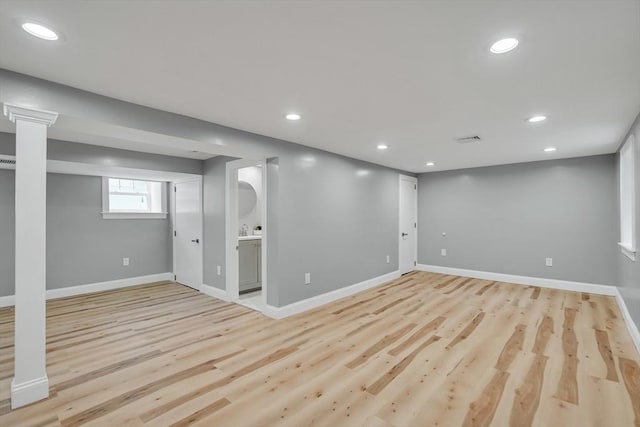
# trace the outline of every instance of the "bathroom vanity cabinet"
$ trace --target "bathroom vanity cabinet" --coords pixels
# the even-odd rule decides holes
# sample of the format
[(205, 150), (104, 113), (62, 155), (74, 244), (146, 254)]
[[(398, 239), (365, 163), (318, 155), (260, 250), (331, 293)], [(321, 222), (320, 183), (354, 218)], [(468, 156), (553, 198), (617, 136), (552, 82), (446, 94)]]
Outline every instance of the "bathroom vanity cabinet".
[(257, 236), (247, 236), (239, 239), (239, 289), (240, 293), (244, 293), (261, 289), (261, 284), (262, 280), (261, 273), (262, 268), (261, 255), (261, 239)]

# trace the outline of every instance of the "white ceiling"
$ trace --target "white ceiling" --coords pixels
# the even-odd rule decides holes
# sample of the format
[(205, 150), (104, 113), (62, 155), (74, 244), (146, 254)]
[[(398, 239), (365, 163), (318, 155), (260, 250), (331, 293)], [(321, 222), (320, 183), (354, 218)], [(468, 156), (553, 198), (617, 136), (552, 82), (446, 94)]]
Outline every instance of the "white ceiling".
[[(1, 1), (0, 6), (0, 67), (51, 80), (93, 92), (410, 171), (419, 172), (614, 152), (640, 109), (640, 0), (616, 1), (339, 1), (232, 1)], [(49, 25), (63, 34), (63, 42), (43, 42), (24, 33), (17, 24), (26, 17)], [(488, 53), (488, 46), (498, 38), (514, 35), (522, 39), (519, 48), (501, 56)], [(452, 140), (467, 135), (481, 135), (482, 141), (474, 145), (459, 145)], [(533, 125), (524, 121), (533, 114), (548, 114), (548, 121)], [(293, 110), (304, 115), (300, 122), (287, 122), (282, 115)], [(391, 149), (381, 153), (374, 147), (384, 141)], [(554, 154), (541, 151), (547, 145), (559, 148)], [(436, 168), (426, 168), (425, 161), (437, 161)]]

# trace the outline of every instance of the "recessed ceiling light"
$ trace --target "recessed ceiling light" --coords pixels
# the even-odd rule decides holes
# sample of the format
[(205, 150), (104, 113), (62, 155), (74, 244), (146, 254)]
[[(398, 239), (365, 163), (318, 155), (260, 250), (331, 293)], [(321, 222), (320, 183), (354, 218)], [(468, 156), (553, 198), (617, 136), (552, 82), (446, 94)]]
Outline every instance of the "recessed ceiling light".
[(384, 144), (379, 144), (378, 146), (377, 144), (377, 149), (380, 150), (387, 150), (389, 148), (388, 145)]
[(555, 152), (557, 149), (554, 147), (548, 147), (543, 150), (546, 152)]
[(36, 23), (30, 22), (26, 22), (22, 24), (23, 30), (34, 36), (44, 40), (53, 41), (58, 40), (59, 38), (58, 34), (54, 31), (42, 25)]
[(516, 48), (519, 43), (518, 39), (514, 38), (505, 38), (494, 42), (490, 48), (491, 53), (499, 54), (508, 52)]
[(433, 162), (428, 162), (427, 161), (426, 166), (435, 166), (435, 163)]
[(547, 117), (543, 115), (535, 115), (537, 116), (533, 116), (526, 120), (530, 123), (535, 123), (543, 121), (547, 119)]
[(290, 113), (285, 116), (285, 117), (287, 120), (294, 121), (300, 120), (302, 116), (300, 114), (294, 113)]

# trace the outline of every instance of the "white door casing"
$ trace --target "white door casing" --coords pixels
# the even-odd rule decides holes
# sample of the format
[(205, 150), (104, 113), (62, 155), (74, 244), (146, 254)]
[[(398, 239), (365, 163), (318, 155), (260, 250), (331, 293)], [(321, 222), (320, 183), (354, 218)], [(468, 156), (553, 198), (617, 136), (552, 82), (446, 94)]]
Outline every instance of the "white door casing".
[(401, 274), (414, 270), (417, 262), (417, 179), (414, 177), (399, 175), (399, 229), (398, 233), (399, 241), (399, 258), (398, 267)]
[(202, 213), (201, 180), (187, 180), (173, 183), (174, 195), (174, 213), (173, 217), (174, 231), (174, 272), (177, 282), (195, 289), (199, 290), (202, 283), (203, 265), (203, 252)]
[(262, 232), (260, 266), (262, 293), (262, 307), (267, 305), (268, 286), (267, 273), (267, 250), (269, 230), (265, 227), (268, 223), (267, 212), (268, 189), (267, 174), (267, 160), (238, 159), (226, 163), (225, 219), (225, 265), (226, 269), (225, 284), (228, 299), (235, 302), (242, 303), (239, 297), (239, 250), (238, 236), (239, 232), (238, 215), (238, 170), (245, 167), (258, 166), (262, 168), (262, 195), (260, 207), (263, 227)]

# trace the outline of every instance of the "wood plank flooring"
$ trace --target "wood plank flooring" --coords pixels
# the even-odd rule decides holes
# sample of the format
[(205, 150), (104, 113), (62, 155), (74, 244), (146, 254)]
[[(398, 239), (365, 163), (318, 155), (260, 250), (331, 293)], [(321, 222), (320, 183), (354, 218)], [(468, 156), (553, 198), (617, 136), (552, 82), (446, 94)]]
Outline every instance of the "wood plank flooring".
[(13, 366), (13, 308), (0, 309), (0, 426), (281, 426), (581, 426), (640, 426), (640, 362), (614, 298), (420, 272), (415, 272), (381, 286), (278, 322), (244, 307), (223, 302), (174, 283), (165, 282), (47, 302), (47, 356), (51, 398), (11, 412), (9, 400)]

